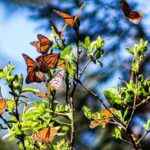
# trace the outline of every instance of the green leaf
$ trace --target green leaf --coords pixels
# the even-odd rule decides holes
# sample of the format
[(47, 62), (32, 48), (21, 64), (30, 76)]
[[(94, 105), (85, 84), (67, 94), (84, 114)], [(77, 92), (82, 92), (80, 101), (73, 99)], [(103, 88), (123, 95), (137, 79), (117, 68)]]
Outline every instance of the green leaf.
[(14, 76), (13, 77), (13, 72), (15, 68), (15, 66), (11, 64), (6, 65), (3, 69), (0, 69), (0, 79), (4, 79), (8, 82), (11, 82), (13, 80)]
[(133, 55), (135, 57), (139, 56), (145, 54), (143, 53), (147, 51), (148, 43), (149, 42), (142, 39), (140, 39), (139, 43), (136, 44), (132, 47), (127, 49), (129, 53)]
[(145, 125), (144, 123), (144, 129), (148, 131), (149, 129), (150, 131), (150, 118), (146, 123)]
[(86, 106), (85, 105), (82, 109), (85, 116), (89, 119), (93, 118), (92, 117), (92, 113), (90, 109)]
[(121, 97), (117, 89), (113, 88), (111, 88), (109, 89), (104, 91), (104, 94), (108, 101), (113, 104), (121, 104), (122, 102)]
[(115, 128), (114, 129), (113, 136), (117, 139), (121, 139), (122, 135), (121, 137), (121, 128), (117, 127)]
[(76, 59), (72, 51), (72, 47), (70, 46), (65, 47), (64, 49), (61, 53), (61, 60), (62, 58), (65, 62), (66, 71), (68, 72), (70, 76), (74, 76), (74, 75), (76, 71), (76, 62), (75, 64), (76, 60)]
[(83, 48), (88, 49), (89, 49), (91, 42), (90, 37), (88, 36), (86, 37), (85, 38), (83, 44)]

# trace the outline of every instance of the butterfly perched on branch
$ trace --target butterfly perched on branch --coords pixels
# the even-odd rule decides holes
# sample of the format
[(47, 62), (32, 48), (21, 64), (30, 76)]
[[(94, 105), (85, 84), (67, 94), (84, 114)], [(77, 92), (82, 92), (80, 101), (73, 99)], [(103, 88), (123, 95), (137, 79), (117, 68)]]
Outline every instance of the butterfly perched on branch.
[(27, 67), (27, 74), (28, 72), (26, 79), (26, 83), (36, 82), (40, 82), (45, 81), (45, 74), (43, 73), (47, 73), (48, 69), (55, 68), (57, 66), (59, 59), (59, 54), (58, 54), (52, 53), (54, 54), (50, 54), (42, 55), (36, 58), (36, 60), (34, 60), (27, 55), (26, 54), (22, 54), (23, 57), (26, 63)]
[(42, 54), (46, 54), (49, 50), (49, 49), (53, 44), (53, 42), (51, 41), (45, 36), (41, 34), (38, 34), (37, 37), (38, 41), (35, 41), (31, 42), (31, 45), (35, 47), (37, 51), (38, 52)]
[(1, 88), (0, 91), (0, 115), (2, 115), (6, 107), (6, 100), (2, 97)]
[(113, 116), (112, 112), (113, 113), (117, 110), (113, 108), (107, 108), (109, 109), (104, 109), (99, 112), (94, 113), (93, 118), (93, 119), (90, 124), (90, 128), (94, 128), (101, 125), (102, 126), (106, 126), (109, 122), (110, 120)]
[(124, 14), (128, 19), (129, 21), (135, 24), (139, 24), (142, 18), (142, 15), (137, 11), (133, 11), (130, 7), (128, 3), (124, 0), (121, 0), (121, 8)]
[(50, 127), (42, 129), (41, 130), (33, 134), (32, 137), (33, 140), (36, 141), (44, 143), (51, 143), (54, 139), (57, 134), (59, 129), (61, 128), (59, 127)]

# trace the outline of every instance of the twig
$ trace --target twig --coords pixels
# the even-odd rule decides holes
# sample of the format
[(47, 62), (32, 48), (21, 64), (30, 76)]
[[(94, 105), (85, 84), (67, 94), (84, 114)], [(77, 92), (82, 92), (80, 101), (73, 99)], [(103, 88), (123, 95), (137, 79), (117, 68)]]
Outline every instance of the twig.
[(85, 71), (89, 64), (90, 64), (91, 60), (88, 60), (88, 61), (80, 72), (79, 77), (80, 78)]
[(6, 119), (1, 115), (0, 116), (0, 117), (3, 121), (8, 127), (8, 128), (12, 128), (11, 127)]
[(150, 133), (150, 130), (147, 131), (140, 137), (136, 143), (138, 144), (142, 142), (140, 141), (143, 141), (146, 136)]
[[(134, 100), (132, 108), (132, 110), (129, 120), (127, 124), (126, 130), (128, 130), (130, 124), (132, 120), (134, 113), (136, 109), (136, 104), (137, 96), (137, 92), (134, 92)], [(137, 79), (135, 79), (135, 80), (137, 84)], [(135, 90), (137, 91), (136, 88)]]
[(146, 104), (148, 100), (149, 101), (150, 100), (150, 96), (146, 97), (148, 98), (142, 100), (141, 102), (136, 105), (136, 108), (140, 107), (142, 105)]

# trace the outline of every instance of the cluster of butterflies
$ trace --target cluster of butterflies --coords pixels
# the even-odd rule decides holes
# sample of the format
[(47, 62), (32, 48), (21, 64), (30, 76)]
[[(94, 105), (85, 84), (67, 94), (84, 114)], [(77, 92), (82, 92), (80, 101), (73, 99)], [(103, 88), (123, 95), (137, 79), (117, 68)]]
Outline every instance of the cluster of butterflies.
[(64, 64), (63, 60), (60, 59), (60, 55), (57, 53), (48, 53), (49, 50), (52, 46), (53, 42), (49, 40), (46, 36), (39, 34), (37, 36), (38, 41), (31, 42), (31, 43), (41, 55), (34, 60), (32, 58), (25, 54), (22, 54), (23, 57), (26, 63), (27, 67), (27, 74), (28, 72), (26, 79), (26, 83), (37, 82), (42, 82), (46, 80), (45, 72), (46, 74), (48, 70), (48, 69), (57, 68), (55, 67), (60, 67), (60, 68), (64, 66)]
[[(45, 75), (42, 73), (44, 73), (49, 69), (53, 68), (60, 65), (59, 58), (59, 54), (54, 54), (56, 53), (51, 54), (47, 54), (47, 53), (49, 50), (49, 49), (53, 44), (53, 42), (51, 41), (46, 37), (43, 35), (39, 34), (37, 35), (38, 41), (31, 42), (31, 44), (35, 47), (38, 52), (42, 54), (42, 56), (39, 56), (35, 61), (31, 58), (25, 54), (23, 54), (23, 56), (25, 60), (26, 61), (28, 74), (26, 80), (27, 83), (34, 82), (41, 82), (45, 80)], [(126, 0), (121, 0), (121, 7), (124, 14), (128, 19), (131, 22), (135, 24), (137, 24), (141, 22), (142, 16), (139, 12), (135, 11), (132, 10)], [(64, 19), (64, 21), (69, 27), (74, 28), (78, 25), (77, 22), (78, 18), (79, 20), (79, 15), (73, 16), (70, 15), (61, 11), (55, 10), (54, 11), (55, 13)], [(60, 37), (62, 33), (58, 31), (56, 27), (53, 25), (54, 28), (56, 32)]]

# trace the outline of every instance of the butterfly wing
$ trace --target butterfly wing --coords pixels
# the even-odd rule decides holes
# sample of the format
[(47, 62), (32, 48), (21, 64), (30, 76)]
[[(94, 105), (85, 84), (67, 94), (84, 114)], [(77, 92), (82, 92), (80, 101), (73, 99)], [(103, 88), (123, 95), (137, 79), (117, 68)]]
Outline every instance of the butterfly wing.
[(1, 98), (0, 99), (0, 116), (4, 111), (4, 110), (6, 107), (6, 103), (5, 99)]
[(30, 43), (33, 47), (35, 47), (38, 52), (40, 52), (40, 42), (38, 41), (34, 41)]
[(121, 3), (121, 8), (125, 16), (128, 17), (129, 13), (130, 13), (131, 9), (127, 2), (124, 0), (122, 0)]
[(37, 58), (36, 59), (36, 60), (38, 63), (40, 67), (40, 69), (42, 72), (46, 72), (48, 69), (55, 68), (57, 65), (59, 58), (59, 54), (54, 53), (52, 54), (48, 54), (40, 56)]
[(74, 27), (77, 19), (75, 16), (72, 16), (68, 14), (61, 11), (55, 10), (56, 14), (63, 18), (66, 24), (71, 27)]
[(62, 84), (63, 79), (65, 74), (65, 72), (66, 71), (63, 70), (59, 71), (56, 75), (50, 82), (51, 87), (52, 87), (57, 90), (58, 89), (59, 89)]
[(50, 47), (52, 46), (53, 42), (51, 41), (45, 36), (41, 34), (38, 34), (37, 37), (40, 43), (40, 52), (43, 54), (47, 53)]
[(134, 23), (135, 24), (139, 24), (142, 18), (142, 17), (139, 12), (135, 11), (131, 11), (129, 14), (128, 18), (130, 22)]
[(52, 142), (57, 133), (59, 129), (59, 127), (47, 127), (49, 128), (45, 128), (32, 135), (32, 139), (35, 141), (44, 142), (42, 143), (47, 143)]
[(127, 2), (123, 0), (121, 3), (122, 10), (124, 14), (128, 19), (129, 21), (135, 24), (139, 24), (142, 18), (142, 17), (139, 12), (135, 11), (132, 11), (130, 7)]
[(45, 78), (44, 74), (43, 74), (39, 71), (37, 69), (37, 63), (31, 58), (27, 55), (26, 54), (22, 54), (23, 57), (26, 63), (27, 67), (27, 74), (28, 72), (26, 79), (26, 83), (37, 82), (41, 82), (45, 80)]
[(41, 34), (39, 34), (37, 35), (38, 41), (35, 41), (31, 42), (31, 45), (35, 47), (38, 52), (42, 54), (46, 54), (51, 46), (52, 46), (53, 42), (51, 41), (45, 36)]

